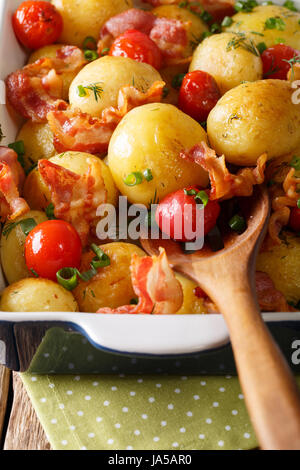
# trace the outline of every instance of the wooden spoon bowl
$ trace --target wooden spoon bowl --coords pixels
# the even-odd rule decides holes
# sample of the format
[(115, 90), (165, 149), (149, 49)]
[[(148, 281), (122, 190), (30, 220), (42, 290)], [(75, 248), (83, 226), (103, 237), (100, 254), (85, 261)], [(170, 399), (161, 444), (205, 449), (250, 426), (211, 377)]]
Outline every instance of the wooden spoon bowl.
[(286, 362), (263, 321), (256, 297), (255, 278), (256, 257), (267, 228), (270, 211), (270, 203), (267, 189), (262, 186), (257, 186), (251, 198), (244, 199), (245, 215), (247, 222), (247, 230), (241, 235), (224, 233), (224, 248), (214, 254), (206, 244), (202, 250), (189, 254), (184, 253), (181, 245), (171, 240), (152, 240), (146, 236), (140, 241), (144, 249), (150, 255), (158, 255), (159, 246), (165, 248), (169, 261), (173, 268), (194, 280), (214, 302), (224, 317), (228, 327), (240, 381), (250, 416), (262, 449), (275, 450), (300, 449), (300, 398), (298, 388)]

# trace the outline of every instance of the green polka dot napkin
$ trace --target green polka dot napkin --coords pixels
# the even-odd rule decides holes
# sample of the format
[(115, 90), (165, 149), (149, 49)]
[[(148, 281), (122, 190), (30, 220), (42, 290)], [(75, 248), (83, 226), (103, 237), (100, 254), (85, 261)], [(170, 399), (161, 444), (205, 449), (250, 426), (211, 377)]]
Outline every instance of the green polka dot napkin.
[(238, 380), (230, 376), (222, 377), (128, 376), (70, 375), (66, 376), (54, 375), (35, 375), (27, 373), (21, 375), (39, 418), (54, 450), (182, 450), (249, 449), (257, 447), (257, 442), (249, 421)]

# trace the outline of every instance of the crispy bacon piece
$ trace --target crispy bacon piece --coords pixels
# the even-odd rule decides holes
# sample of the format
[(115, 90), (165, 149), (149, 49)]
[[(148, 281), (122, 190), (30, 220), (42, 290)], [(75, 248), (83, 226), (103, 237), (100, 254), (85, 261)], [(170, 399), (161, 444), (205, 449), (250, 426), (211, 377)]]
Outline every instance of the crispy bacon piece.
[(132, 305), (120, 307), (116, 309), (104, 308), (100, 309), (97, 313), (114, 314), (172, 314), (177, 312), (182, 305), (183, 299), (183, 292), (180, 284), (169, 265), (167, 257), (164, 249), (160, 248), (160, 252), (159, 256), (147, 257), (140, 258), (134, 253), (131, 264), (131, 274), (133, 287), (135, 292), (139, 299), (138, 305)]
[(169, 65), (169, 62), (174, 63), (190, 60), (183, 56), (188, 42), (188, 31), (190, 27), (190, 23), (168, 18), (161, 18), (157, 17), (150, 12), (147, 12), (140, 9), (132, 8), (113, 17), (108, 20), (103, 27), (100, 33), (100, 39), (98, 45), (98, 51), (100, 56), (104, 48), (110, 48), (114, 40), (119, 36), (130, 29), (134, 29), (142, 32), (147, 35), (157, 44), (161, 51), (164, 58), (165, 65)]
[(6, 219), (13, 220), (29, 211), (29, 207), (24, 199), (19, 196), (19, 188), (21, 189), (23, 185), (25, 177), (24, 171), (17, 159), (17, 155), (13, 150), (6, 147), (0, 147), (0, 218), (3, 223)]
[(262, 311), (269, 312), (287, 312), (291, 310), (283, 294), (275, 288), (274, 284), (269, 275), (263, 272), (258, 271), (256, 274), (256, 287), (258, 298), (259, 304)]
[(84, 65), (85, 61), (82, 51), (76, 47), (72, 46), (64, 46), (57, 50), (55, 59), (43, 58), (9, 75), (6, 80), (7, 98), (14, 109), (26, 119), (30, 119), (35, 122), (47, 122), (47, 115), (50, 111), (58, 109), (62, 110), (67, 108), (67, 103), (61, 99), (63, 95), (63, 86), (62, 73), (66, 72), (79, 70)]
[[(211, 14), (214, 21), (220, 21), (226, 16), (232, 16), (235, 12), (234, 8), (235, 0), (203, 0), (196, 2), (193, 0), (187, 0), (188, 5), (189, 9), (198, 13), (202, 13), (204, 9)], [(155, 7), (163, 5), (167, 5), (178, 4), (182, 3), (182, 0), (143, 0)]]
[(51, 193), (51, 201), (54, 205), (54, 213), (57, 218), (64, 220), (72, 224), (77, 231), (84, 247), (87, 243), (92, 223), (95, 220), (97, 208), (107, 200), (107, 190), (106, 192), (104, 181), (99, 182), (99, 175), (97, 179), (97, 189), (95, 189), (95, 178), (91, 175), (93, 162), (90, 162), (88, 173), (82, 176), (53, 163), (47, 160), (39, 160), (38, 165), (38, 169), (41, 176)]
[(102, 153), (106, 151), (113, 132), (123, 117), (133, 108), (149, 103), (157, 102), (161, 101), (165, 82), (156, 81), (146, 93), (141, 92), (132, 86), (125, 86), (119, 91), (118, 104), (117, 108), (111, 107), (104, 110), (101, 118), (94, 118), (89, 115), (76, 110), (69, 109), (65, 111), (58, 111), (50, 112), (47, 117), (52, 131), (54, 135), (54, 144), (57, 151), (62, 152), (69, 150), (86, 152), (94, 154)]
[(210, 197), (211, 200), (222, 200), (229, 199), (236, 196), (241, 197), (251, 196), (253, 192), (253, 186), (264, 182), (264, 172), (267, 159), (267, 154), (263, 154), (258, 160), (256, 168), (244, 168), (239, 170), (237, 174), (231, 174), (228, 170), (226, 166), (225, 156), (217, 157), (216, 153), (213, 149), (209, 148), (205, 142), (201, 142), (201, 144), (197, 145), (187, 152), (183, 152), (179, 155), (184, 159), (198, 164), (209, 173), (210, 180), (211, 184)]

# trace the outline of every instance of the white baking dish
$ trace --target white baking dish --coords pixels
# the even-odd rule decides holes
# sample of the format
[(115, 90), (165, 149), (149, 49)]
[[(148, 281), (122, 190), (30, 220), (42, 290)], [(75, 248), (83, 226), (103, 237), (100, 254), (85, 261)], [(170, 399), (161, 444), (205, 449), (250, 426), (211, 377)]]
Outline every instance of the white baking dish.
[[(155, 355), (178, 355), (211, 350), (226, 345), (229, 341), (229, 335), (224, 321), (221, 315), (185, 315), (181, 316), (125, 315), (101, 315), (81, 313), (14, 313), (0, 312), (0, 322), (7, 322), (12, 324), (24, 322), (51, 322), (68, 324), (86, 336), (92, 344), (100, 348), (126, 353), (148, 354)], [(11, 14), (21, 2), (21, 0), (0, 0), (0, 79), (3, 80), (11, 72), (23, 66), (26, 58), (14, 35), (11, 25)], [(14, 141), (19, 125), (9, 116), (5, 104), (0, 104), (0, 122), (5, 136), (4, 145)], [(269, 313), (264, 315), (265, 320), (269, 322), (300, 322), (300, 312), (298, 313)], [(0, 272), (0, 289), (4, 288), (5, 284), (2, 272)], [(300, 8), (300, 0), (294, 3)], [(284, 1), (278, 1), (281, 5)]]

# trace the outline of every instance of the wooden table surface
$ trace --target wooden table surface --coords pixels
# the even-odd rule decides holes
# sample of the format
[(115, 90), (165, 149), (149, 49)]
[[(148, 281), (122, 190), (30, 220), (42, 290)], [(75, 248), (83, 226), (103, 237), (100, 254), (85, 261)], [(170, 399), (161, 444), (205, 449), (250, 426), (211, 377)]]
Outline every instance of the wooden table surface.
[(0, 450), (51, 450), (51, 447), (37, 417), (18, 373), (13, 373), (0, 365)]

